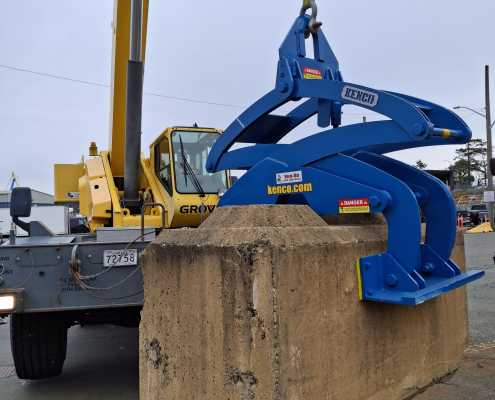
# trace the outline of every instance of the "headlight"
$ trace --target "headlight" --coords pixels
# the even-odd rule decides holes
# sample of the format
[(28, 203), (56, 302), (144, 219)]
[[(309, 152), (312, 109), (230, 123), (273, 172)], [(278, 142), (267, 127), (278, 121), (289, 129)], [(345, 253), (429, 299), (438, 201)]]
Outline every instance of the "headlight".
[(5, 290), (0, 290), (0, 314), (6, 314), (19, 312), (23, 312), (23, 303), (24, 289), (9, 289)]
[(11, 295), (0, 295), (0, 311), (13, 311), (15, 308), (16, 303), (15, 298), (15, 296), (10, 294)]

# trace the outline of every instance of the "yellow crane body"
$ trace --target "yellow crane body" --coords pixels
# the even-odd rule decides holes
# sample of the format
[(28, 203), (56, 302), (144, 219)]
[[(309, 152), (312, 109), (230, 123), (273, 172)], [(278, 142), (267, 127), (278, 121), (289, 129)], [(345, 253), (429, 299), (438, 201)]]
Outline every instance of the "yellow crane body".
[[(177, 175), (182, 173), (181, 156), (173, 144), (172, 135), (182, 133), (192, 136), (207, 135), (213, 143), (215, 137), (221, 134), (219, 130), (208, 128), (184, 127), (167, 128), (151, 145), (149, 158), (141, 155), (140, 191), (146, 204), (159, 204), (163, 206), (148, 207), (144, 209), (144, 223), (145, 227), (164, 228), (197, 227), (215, 209), (222, 191), (228, 189), (230, 178), (229, 174), (200, 174), (207, 179), (216, 178), (215, 192), (198, 193), (192, 186), (189, 193), (182, 193), (178, 181), (184, 182), (185, 178)], [(133, 213), (122, 205), (123, 191), (117, 185), (113, 174), (108, 151), (102, 151), (96, 156), (90, 157), (80, 164), (55, 164), (55, 203), (60, 204), (78, 204), (81, 215), (87, 218), (89, 227), (93, 231), (101, 227), (140, 227), (142, 215)], [(171, 153), (169, 166), (160, 165), (159, 157)], [(194, 167), (206, 164), (207, 150), (202, 152), (203, 157)], [(168, 168), (169, 179), (160, 174), (160, 167)], [(164, 148), (169, 151), (159, 152)]]
[[(150, 146), (149, 157), (141, 153), (139, 176), (139, 194), (141, 202), (140, 210), (126, 208), (124, 200), (124, 187), (126, 144), (126, 97), (128, 80), (128, 64), (131, 52), (129, 43), (132, 35), (132, 0), (116, 0), (114, 8), (113, 35), (113, 51), (109, 151), (98, 151), (96, 144), (91, 142), (88, 158), (77, 164), (55, 164), (55, 203), (60, 204), (70, 204), (79, 208), (80, 214), (86, 217), (89, 230), (95, 232), (98, 228), (109, 227), (120, 228), (141, 226), (144, 213), (144, 226), (148, 228), (165, 228), (196, 227), (213, 211), (219, 200), (219, 195), (228, 188), (230, 178), (229, 173), (210, 174), (206, 170), (206, 160), (213, 143), (221, 132), (213, 128), (186, 127), (167, 128)], [(149, 0), (142, 0), (141, 59), (145, 59), (146, 38)]]

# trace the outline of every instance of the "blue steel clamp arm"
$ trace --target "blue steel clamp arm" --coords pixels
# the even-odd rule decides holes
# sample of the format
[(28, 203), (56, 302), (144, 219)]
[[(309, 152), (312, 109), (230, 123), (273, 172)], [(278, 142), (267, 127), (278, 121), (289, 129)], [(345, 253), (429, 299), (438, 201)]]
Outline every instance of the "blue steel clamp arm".
[[(358, 264), (359, 295), (362, 300), (408, 305), (417, 305), (481, 277), (484, 272), (474, 271), (464, 273), (450, 259), (456, 237), (456, 207), (448, 187), (429, 174), (385, 156), (389, 152), (419, 147), (467, 143), (471, 138), (471, 130), (456, 114), (438, 105), (406, 95), (373, 89), (344, 81), (336, 58), (321, 29), (311, 30), (312, 18), (303, 14), (296, 20), (281, 47), (275, 88), (256, 102), (233, 121), (211, 150), (207, 164), (211, 172), (227, 169), (238, 169), (247, 171), (223, 197), (219, 206), (258, 204), (307, 204), (320, 215), (332, 215), (346, 213), (383, 213), (388, 225), (388, 248), (386, 252), (361, 259)], [(384, 115), (385, 120), (341, 127), (342, 108), (346, 105), (353, 105)], [(319, 128), (333, 127), (287, 145), (278, 142), (304, 122), (316, 115)], [(301, 103), (285, 116), (272, 113), (289, 102)], [(307, 32), (314, 49), (314, 59), (306, 56)], [(421, 216), (426, 219), (426, 240), (422, 243)], [(250, 147), (231, 150), (236, 143), (250, 143)]]

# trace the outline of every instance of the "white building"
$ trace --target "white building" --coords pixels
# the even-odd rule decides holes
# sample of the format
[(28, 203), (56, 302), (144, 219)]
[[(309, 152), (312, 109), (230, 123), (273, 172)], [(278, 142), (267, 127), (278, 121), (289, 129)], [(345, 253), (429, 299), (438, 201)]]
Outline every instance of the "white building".
[[(49, 194), (32, 189), (32, 194), (33, 206), (47, 206), (54, 205), (54, 196)], [(10, 192), (0, 191), (0, 208), (10, 208)]]

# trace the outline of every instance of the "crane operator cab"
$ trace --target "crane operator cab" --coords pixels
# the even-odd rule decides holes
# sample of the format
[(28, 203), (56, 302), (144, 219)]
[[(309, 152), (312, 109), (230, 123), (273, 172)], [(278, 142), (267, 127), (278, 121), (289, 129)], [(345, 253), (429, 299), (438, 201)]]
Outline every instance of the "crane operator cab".
[(197, 226), (214, 210), (221, 196), (229, 189), (229, 174), (224, 172), (210, 173), (206, 170), (206, 164), (209, 153), (220, 134), (218, 130), (203, 128), (190, 128), (176, 127), (167, 130), (152, 144), (150, 150), (154, 172), (160, 183), (162, 193), (164, 198), (173, 199), (175, 216), (172, 227), (181, 226)]
[(134, 210), (126, 207), (124, 200), (123, 177), (116, 174), (112, 166), (111, 152), (105, 151), (99, 152), (94, 142), (90, 148), (90, 157), (79, 164), (56, 164), (55, 169), (55, 200), (57, 204), (69, 205), (77, 208), (82, 216), (87, 219), (88, 228), (94, 232), (101, 228), (121, 228), (145, 226), (151, 228), (168, 228), (197, 227), (214, 211), (221, 197), (230, 187), (230, 172), (209, 173), (206, 169), (208, 154), (221, 133), (218, 129), (192, 127), (169, 127), (151, 144), (149, 158), (141, 153), (139, 176), (139, 207)]
[(207, 194), (216, 194), (225, 192), (227, 188), (227, 178), (226, 174), (210, 173), (206, 171), (206, 161), (210, 150), (219, 135), (213, 132), (202, 132), (175, 130), (168, 135), (164, 135), (154, 146), (154, 158), (155, 171), (161, 182), (169, 194), (173, 195), (174, 190), (179, 194), (196, 194), (204, 196)]

